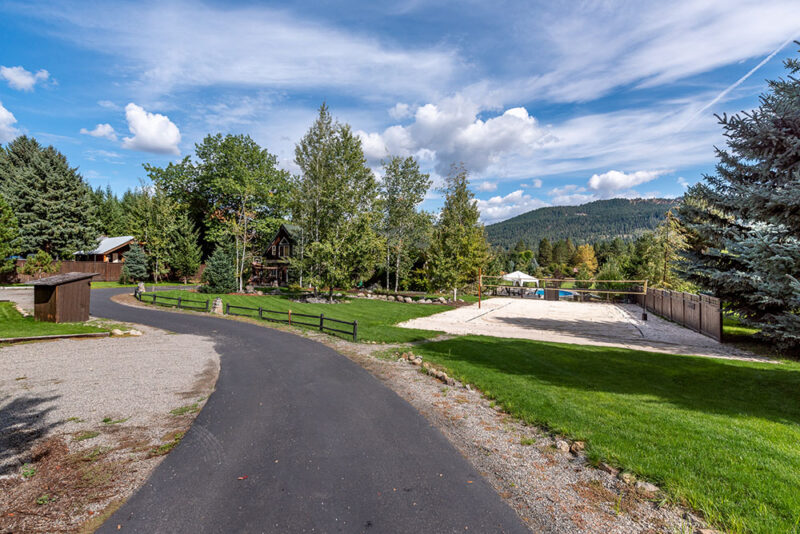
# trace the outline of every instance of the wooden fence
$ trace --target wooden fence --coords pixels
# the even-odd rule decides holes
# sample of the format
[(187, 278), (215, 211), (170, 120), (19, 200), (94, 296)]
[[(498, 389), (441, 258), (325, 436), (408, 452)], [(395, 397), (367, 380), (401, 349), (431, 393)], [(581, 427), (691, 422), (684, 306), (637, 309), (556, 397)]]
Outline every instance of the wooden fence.
[[(225, 315), (252, 317), (256, 317), (263, 320), (317, 328), (322, 332), (333, 332), (345, 334), (352, 337), (355, 343), (357, 339), (357, 330), (358, 324), (357, 319), (351, 322), (325, 317), (324, 314), (315, 315), (299, 313), (294, 313), (290, 310), (286, 311), (269, 310), (262, 307), (257, 308), (233, 305), (227, 303), (224, 310)], [(193, 300), (180, 297), (163, 296), (153, 292), (140, 292), (136, 290), (133, 295), (140, 301), (164, 306), (208, 312), (210, 308), (210, 300)], [(335, 328), (326, 324), (326, 322), (350, 326), (350, 329)], [(254, 313), (240, 313), (235, 310), (249, 311)], [(314, 319), (313, 323), (303, 319)]]
[[(96, 276), (92, 278), (92, 281), (116, 282), (120, 279), (124, 263), (62, 260), (58, 273), (50, 273), (37, 276), (27, 275), (20, 272), (26, 260), (17, 260), (15, 264), (16, 268), (16, 273), (13, 272), (6, 276), (4, 281), (11, 283), (26, 283), (33, 280), (57, 274), (63, 274), (71, 272), (92, 273), (96, 273)], [(202, 264), (193, 279), (200, 280), (202, 274), (205, 269), (205, 264)]]
[(723, 338), (723, 324), (721, 302), (718, 298), (675, 291), (655, 289), (648, 289), (646, 295), (639, 298), (645, 298), (646, 309), (655, 314), (717, 340), (721, 342)]
[[(299, 325), (317, 328), (322, 332), (335, 332), (345, 334), (352, 337), (355, 343), (357, 340), (357, 320), (350, 322), (326, 317), (322, 314), (317, 315), (298, 313), (294, 313), (290, 310), (286, 311), (271, 310), (260, 307), (256, 308), (226, 304), (225, 315), (256, 317), (260, 319), (275, 322), (285, 323), (291, 325)], [(345, 330), (329, 326), (324, 323), (329, 322), (343, 325), (347, 325), (351, 329)], [(234, 310), (241, 310), (245, 311), (256, 312), (255, 314), (245, 313), (239, 313)], [(314, 323), (306, 321), (302, 319), (314, 319)], [(276, 316), (271, 318), (270, 314)]]

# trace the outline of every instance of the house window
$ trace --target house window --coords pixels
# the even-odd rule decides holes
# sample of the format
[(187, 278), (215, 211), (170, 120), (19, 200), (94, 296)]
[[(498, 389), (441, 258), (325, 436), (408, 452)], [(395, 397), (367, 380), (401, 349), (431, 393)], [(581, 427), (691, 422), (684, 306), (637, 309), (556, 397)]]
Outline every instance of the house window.
[(119, 258), (118, 253), (113, 253), (112, 256), (112, 261), (113, 263), (117, 263), (119, 262)]
[(271, 248), (271, 255), (274, 256), (276, 255), (276, 247), (274, 244)]

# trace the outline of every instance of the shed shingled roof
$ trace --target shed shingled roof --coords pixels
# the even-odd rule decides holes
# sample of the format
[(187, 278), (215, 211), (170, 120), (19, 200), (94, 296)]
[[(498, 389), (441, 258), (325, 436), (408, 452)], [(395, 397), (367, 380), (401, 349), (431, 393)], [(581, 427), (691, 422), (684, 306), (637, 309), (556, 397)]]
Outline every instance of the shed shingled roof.
[(27, 285), (40, 286), (54, 286), (90, 278), (100, 273), (98, 273), (68, 272), (70, 273), (66, 273), (44, 278), (29, 282)]

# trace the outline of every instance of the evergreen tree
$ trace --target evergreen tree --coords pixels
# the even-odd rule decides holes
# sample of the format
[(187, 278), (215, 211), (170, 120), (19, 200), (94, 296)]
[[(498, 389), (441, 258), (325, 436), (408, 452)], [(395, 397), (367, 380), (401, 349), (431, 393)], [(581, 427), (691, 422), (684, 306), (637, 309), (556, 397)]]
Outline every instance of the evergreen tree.
[(11, 209), (5, 201), (0, 195), (0, 274), (14, 270), (14, 260), (11, 258), (18, 253), (18, 249), (19, 229), (17, 221)]
[(135, 238), (143, 247), (150, 261), (150, 270), (154, 282), (158, 282), (159, 278), (169, 272), (168, 263), (175, 244), (174, 240), (177, 227), (177, 207), (175, 202), (170, 199), (159, 186), (149, 187), (141, 186), (131, 198), (126, 217), (126, 223)]
[(770, 90), (760, 98), (760, 107), (748, 113), (718, 117), (727, 138), (727, 149), (717, 149), (718, 162), (715, 173), (690, 189), (680, 209), (681, 219), (689, 233), (684, 272), (691, 281), (719, 297), (742, 316), (745, 322), (760, 329), (760, 334), (787, 350), (796, 350), (800, 345), (800, 175), (800, 62), (794, 58), (784, 62), (789, 72), (788, 78), (768, 82)]
[(173, 246), (170, 257), (169, 264), (179, 278), (185, 283), (196, 274), (201, 264), (202, 251), (198, 241), (199, 237), (199, 233), (187, 215), (185, 214), (178, 217), (173, 240)]
[(233, 259), (229, 253), (221, 246), (216, 248), (206, 263), (206, 268), (202, 275), (202, 280), (204, 285), (200, 287), (200, 291), (206, 293), (230, 293), (236, 290), (237, 284), (237, 277)]
[(133, 281), (139, 282), (148, 278), (148, 259), (142, 248), (137, 245), (132, 245), (129, 251), (125, 253), (124, 260), (125, 260), (122, 271), (121, 282), (126, 283)]
[(100, 234), (111, 237), (126, 235), (125, 218), (122, 206), (119, 200), (108, 186), (105, 190), (99, 187), (91, 192), (91, 197), (95, 218), (94, 223), (97, 230)]
[(57, 272), (60, 270), (61, 262), (54, 261), (51, 255), (41, 249), (34, 254), (30, 255), (26, 258), (25, 263), (20, 271), (23, 274), (31, 275), (37, 277), (44, 274), (52, 274)]
[(55, 257), (68, 258), (76, 251), (89, 249), (95, 242), (94, 215), (89, 188), (75, 168), (70, 168), (65, 157), (52, 146), (44, 148), (34, 139), (26, 136), (20, 136), (6, 146), (0, 148), (0, 191), (13, 211), (20, 227), (19, 247), (23, 254), (31, 254), (41, 250)]
[(539, 244), (538, 249), (537, 259), (538, 263), (541, 268), (548, 268), (553, 261), (553, 250), (552, 246), (550, 242), (547, 238), (542, 238)]
[(429, 254), (428, 266), (433, 287), (437, 289), (456, 289), (467, 283), (477, 280), (480, 267), (485, 267), (489, 261), (489, 248), (486, 239), (484, 226), (479, 222), (480, 213), (473, 194), (469, 189), (467, 172), (463, 166), (453, 165), (442, 192), (445, 196), (444, 204), (435, 227)]

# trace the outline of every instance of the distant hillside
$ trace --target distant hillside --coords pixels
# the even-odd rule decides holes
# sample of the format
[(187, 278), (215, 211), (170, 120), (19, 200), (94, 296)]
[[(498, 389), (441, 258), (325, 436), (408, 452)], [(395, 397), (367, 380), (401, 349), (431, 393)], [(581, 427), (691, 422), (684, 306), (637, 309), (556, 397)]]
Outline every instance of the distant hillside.
[(540, 208), (486, 227), (489, 240), (492, 245), (506, 248), (513, 247), (520, 239), (534, 248), (544, 236), (552, 241), (570, 237), (576, 243), (592, 242), (617, 237), (630, 238), (635, 237), (646, 231), (656, 228), (668, 210), (678, 205), (678, 199), (612, 199), (596, 201), (578, 206), (564, 206)]

